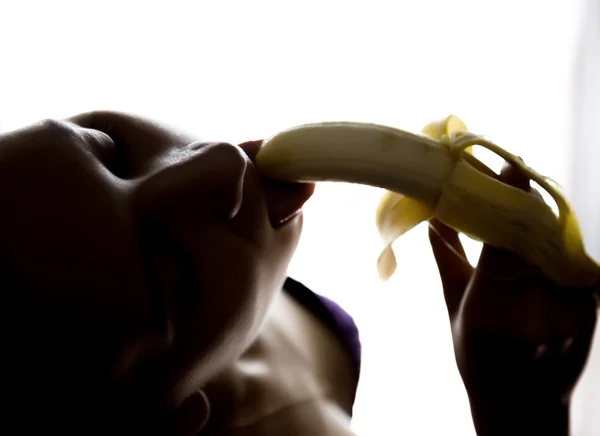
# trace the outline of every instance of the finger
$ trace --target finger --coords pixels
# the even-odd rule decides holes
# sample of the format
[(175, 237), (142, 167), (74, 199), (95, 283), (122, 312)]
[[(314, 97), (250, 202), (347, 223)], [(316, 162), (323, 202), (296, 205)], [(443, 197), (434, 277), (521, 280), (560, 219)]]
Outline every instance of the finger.
[(499, 176), (499, 180), (505, 183), (514, 187), (528, 192), (531, 190), (529, 178), (517, 167), (507, 162), (506, 161), (502, 168)]
[(109, 111), (97, 111), (80, 114), (66, 120), (84, 128), (97, 130), (111, 137), (116, 145), (118, 155), (116, 160), (119, 164), (111, 169), (117, 175), (124, 178), (131, 178), (143, 174), (159, 157), (164, 155), (174, 148), (182, 148), (195, 140), (189, 135), (183, 135), (167, 125), (144, 118), (129, 114)]
[[(593, 297), (588, 295), (581, 298), (578, 302), (579, 311), (574, 312), (576, 317), (571, 324), (578, 326), (580, 330), (575, 333), (574, 337), (576, 338), (572, 343), (572, 348), (569, 354), (570, 358), (577, 362), (586, 362), (591, 351), (596, 325), (598, 314), (598, 309)], [(577, 292), (577, 289), (572, 292)], [(579, 366), (574, 367), (579, 368)]]
[(529, 192), (533, 195), (541, 199), (543, 198), (539, 191), (531, 187), (530, 180), (520, 169), (509, 163), (506, 161), (502, 168), (499, 176), (499, 180), (509, 185), (522, 190)]
[[(504, 280), (516, 279), (532, 269), (521, 256), (516, 253), (511, 251), (490, 246), (486, 244), (483, 248), (477, 267), (478, 272), (495, 279)], [(516, 167), (506, 162), (500, 173), (499, 180), (514, 187), (531, 193), (530, 179)], [(541, 195), (536, 192), (532, 195)]]
[(437, 220), (430, 221), (429, 236), (431, 245), (441, 278), (447, 308), (451, 319), (454, 317), (458, 310), (463, 296), (471, 277), (473, 270), (467, 259), (463, 248), (457, 233)]

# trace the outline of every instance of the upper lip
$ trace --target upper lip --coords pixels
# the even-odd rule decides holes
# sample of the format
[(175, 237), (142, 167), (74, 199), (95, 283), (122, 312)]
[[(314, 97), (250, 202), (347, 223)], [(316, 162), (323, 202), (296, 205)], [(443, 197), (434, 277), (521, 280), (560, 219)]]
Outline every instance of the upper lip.
[(250, 159), (250, 160), (254, 162), (256, 156), (261, 146), (263, 141), (261, 140), (252, 140), (254, 141), (249, 141), (239, 144), (239, 146), (247, 155)]
[[(297, 183), (283, 182), (270, 179), (261, 175), (261, 179), (264, 189), (267, 203), (267, 207), (272, 225), (276, 227), (283, 225), (299, 213), (303, 205), (312, 195), (316, 186), (311, 183)], [(255, 140), (242, 143), (238, 145), (247, 155), (252, 162), (253, 162), (261, 146), (263, 140)]]

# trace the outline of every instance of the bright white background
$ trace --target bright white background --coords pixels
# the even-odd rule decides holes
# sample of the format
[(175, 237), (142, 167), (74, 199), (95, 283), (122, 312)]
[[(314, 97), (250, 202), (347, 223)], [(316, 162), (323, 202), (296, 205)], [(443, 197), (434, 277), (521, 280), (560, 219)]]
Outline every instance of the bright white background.
[[(428, 122), (455, 112), (473, 131), (490, 135), (495, 142), (521, 155), (530, 165), (564, 183), (567, 178), (572, 122), (572, 97), (576, 50), (579, 40), (583, 5), (574, 0), (434, 1), (309, 1), (131, 2), (122, 1), (86, 2), (1, 0), (0, 5), (0, 132), (48, 117), (64, 117), (82, 111), (101, 108), (132, 111), (173, 123), (212, 139), (240, 141), (265, 137), (283, 128), (310, 121), (353, 120), (382, 123), (416, 131)], [(385, 285), (379, 282), (374, 264), (381, 249), (374, 226), (374, 211), (380, 192), (374, 188), (324, 183), (306, 208), (305, 233), (289, 273), (317, 291), (335, 299), (353, 314), (360, 327), (364, 346), (364, 366), (353, 425), (359, 434), (404, 435), (473, 435), (467, 399), (454, 363), (449, 329), (438, 276), (427, 241), (426, 228), (419, 227), (397, 243), (399, 274)], [(469, 257), (476, 262), (478, 246), (470, 244)]]

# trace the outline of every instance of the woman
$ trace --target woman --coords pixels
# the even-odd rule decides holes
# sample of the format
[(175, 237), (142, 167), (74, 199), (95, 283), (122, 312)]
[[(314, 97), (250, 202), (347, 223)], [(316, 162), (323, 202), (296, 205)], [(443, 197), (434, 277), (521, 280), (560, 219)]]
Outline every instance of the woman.
[[(239, 145), (205, 142), (164, 124), (124, 114), (95, 111), (63, 121), (47, 121), (0, 136), (0, 219), (1, 287), (7, 297), (4, 334), (5, 390), (9, 406), (6, 421), (21, 435), (40, 431), (85, 434), (349, 435), (351, 413), (361, 364), (357, 331), (349, 316), (333, 303), (316, 295), (285, 275), (300, 235), (302, 220), (300, 209), (312, 194), (313, 185), (283, 184), (261, 178), (251, 162), (261, 141)], [(438, 223), (431, 224), (430, 240), (440, 271), (453, 332), (457, 363), (471, 402), (475, 426), (480, 434), (568, 434), (568, 411), (571, 392), (584, 366), (597, 314), (590, 291), (559, 289), (513, 255), (486, 246), (475, 271), (466, 261), (456, 233)], [(508, 167), (503, 174), (506, 182), (527, 190), (529, 184)]]

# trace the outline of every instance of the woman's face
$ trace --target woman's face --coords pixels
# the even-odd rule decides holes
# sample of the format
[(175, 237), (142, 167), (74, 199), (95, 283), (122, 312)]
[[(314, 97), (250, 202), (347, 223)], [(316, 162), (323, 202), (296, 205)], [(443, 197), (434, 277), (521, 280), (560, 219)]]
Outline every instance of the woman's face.
[(18, 342), (27, 341), (29, 351), (14, 360), (44, 359), (48, 367), (66, 374), (91, 374), (109, 384), (145, 385), (144, 389), (176, 405), (243, 350), (255, 336), (275, 292), (280, 289), (300, 235), (302, 223), (300, 207), (311, 195), (314, 185), (285, 185), (261, 179), (251, 161), (261, 142), (251, 142), (237, 146), (221, 143), (207, 143), (156, 122), (123, 114), (102, 112), (79, 115), (67, 121), (47, 121), (0, 136), (0, 250), (5, 286), (15, 288), (11, 320)]

